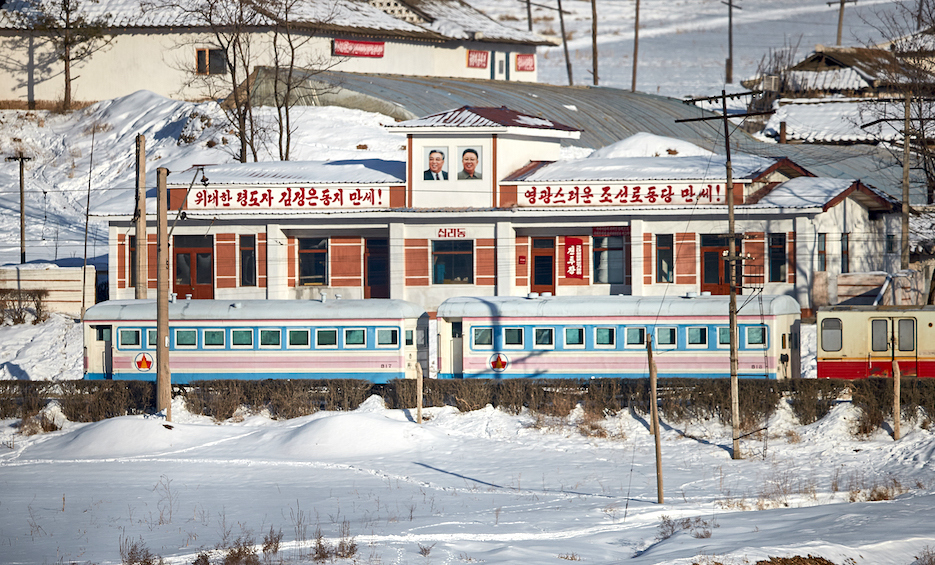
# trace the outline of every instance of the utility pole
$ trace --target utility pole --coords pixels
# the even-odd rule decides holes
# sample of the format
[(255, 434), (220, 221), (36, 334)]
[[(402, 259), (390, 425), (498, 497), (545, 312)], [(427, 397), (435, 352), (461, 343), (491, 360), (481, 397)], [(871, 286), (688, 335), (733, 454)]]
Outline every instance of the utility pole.
[(647, 349), (650, 378), (651, 396), (651, 424), (653, 431), (655, 442), (655, 458), (657, 481), (657, 501), (660, 505), (664, 503), (663, 487), (663, 480), (661, 464), (661, 439), (659, 426), (657, 388), (657, 375), (656, 366), (652, 354), (652, 339), (651, 335), (647, 335)]
[[(723, 89), (720, 96), (688, 100), (684, 102), (689, 103), (720, 98), (722, 105), (722, 115), (707, 117), (676, 120), (676, 123), (713, 120), (717, 119), (723, 121), (725, 139), (726, 173), (725, 196), (727, 200), (728, 212), (728, 254), (727, 258), (729, 271), (729, 322), (730, 344), (730, 374), (732, 429), (732, 459), (741, 459), (740, 447), (739, 402), (739, 392), (738, 377), (739, 367), (737, 317), (737, 266), (739, 258), (737, 254), (731, 155), (730, 154), (730, 133), (726, 102), (728, 96)], [(736, 114), (730, 117), (746, 117), (773, 114), (773, 110), (765, 112), (750, 112), (742, 114)], [(752, 94), (753, 92), (731, 94), (731, 96), (744, 96)]]
[(21, 264), (26, 264), (25, 236), (25, 162), (32, 159), (25, 156), (22, 150), (19, 150), (16, 156), (8, 156), (5, 161), (19, 161), (19, 181), (20, 203), (20, 246)]
[(169, 366), (169, 321), (168, 317), (169, 293), (169, 261), (168, 240), (167, 203), (167, 181), (168, 169), (161, 167), (157, 169), (157, 323), (157, 339), (156, 362), (157, 368), (156, 401), (156, 408), (157, 412), (165, 411), (167, 421), (171, 421), (171, 374)]
[(909, 267), (909, 172), (910, 150), (911, 133), (910, 128), (910, 114), (912, 94), (910, 90), (905, 93), (903, 140), (904, 144), (903, 157), (902, 186), (901, 227), (901, 270), (907, 270)]
[(569, 84), (569, 86), (573, 86), (572, 68), (569, 55), (565, 31), (563, 12), (561, 0), (557, 0), (560, 23), (560, 29), (562, 36), (562, 40)]
[(533, 31), (532, 19), (531, 8), (531, 0), (526, 0), (527, 19), (528, 23), (528, 31)]
[(148, 294), (148, 240), (146, 224), (146, 202), (145, 170), (146, 166), (145, 157), (145, 135), (139, 134), (136, 138), (136, 176), (137, 204), (135, 228), (136, 236), (136, 259), (134, 267), (136, 275), (135, 294), (135, 299), (146, 299)]
[(733, 83), (733, 69), (732, 65), (733, 57), (733, 35), (732, 30), (733, 26), (732, 22), (733, 20), (732, 16), (734, 7), (739, 10), (743, 8), (733, 5), (733, 0), (727, 0), (726, 2), (722, 0), (722, 4), (727, 5), (729, 9), (728, 14), (728, 57), (726, 61), (726, 69), (725, 76), (726, 78), (725, 83)]
[(593, 85), (597, 86), (599, 82), (598, 71), (598, 53), (597, 38), (598, 34), (597, 29), (597, 15), (596, 0), (591, 0), (592, 24), (592, 65)]
[(840, 6), (838, 18), (837, 34), (836, 45), (841, 47), (842, 38), (842, 34), (844, 14), (845, 4), (848, 3), (856, 3), (858, 0), (840, 0), (836, 1), (831, 1), (826, 3), (828, 6), (832, 6), (836, 4)]
[(634, 40), (633, 63), (632, 73), (631, 92), (636, 92), (637, 76), (638, 48), (639, 32), (639, 14), (640, 0), (636, 0), (636, 6), (634, 30)]

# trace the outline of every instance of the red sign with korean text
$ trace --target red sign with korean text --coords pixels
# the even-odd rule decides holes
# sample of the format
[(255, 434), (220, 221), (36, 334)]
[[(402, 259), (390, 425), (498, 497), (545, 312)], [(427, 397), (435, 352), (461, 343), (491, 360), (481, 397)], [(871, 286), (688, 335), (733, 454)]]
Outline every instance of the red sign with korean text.
[(523, 195), (518, 199), (517, 206), (553, 207), (570, 206), (593, 206), (597, 207), (663, 205), (697, 205), (726, 204), (723, 185), (717, 184), (709, 184), (679, 183), (662, 185), (648, 184), (618, 184), (603, 186), (531, 186), (523, 190)]
[(630, 226), (601, 226), (592, 228), (592, 235), (596, 237), (630, 236), (631, 230)]
[(373, 208), (382, 208), (388, 206), (383, 201), (383, 188), (366, 188), (330, 187), (326, 188), (308, 187), (300, 188), (278, 187), (274, 188), (213, 189), (207, 188), (193, 191), (188, 195), (187, 209), (300, 209)]
[(516, 54), (516, 64), (515, 62), (516, 71), (527, 72), (535, 71), (535, 54)]
[(583, 241), (581, 238), (565, 237), (565, 278), (583, 279)]
[(488, 68), (489, 51), (468, 50), (467, 55), (467, 67), (472, 68)]
[(350, 40), (338, 39), (334, 39), (333, 48), (333, 55), (342, 56), (367, 57), (382, 58), (384, 55), (384, 42), (371, 42)]

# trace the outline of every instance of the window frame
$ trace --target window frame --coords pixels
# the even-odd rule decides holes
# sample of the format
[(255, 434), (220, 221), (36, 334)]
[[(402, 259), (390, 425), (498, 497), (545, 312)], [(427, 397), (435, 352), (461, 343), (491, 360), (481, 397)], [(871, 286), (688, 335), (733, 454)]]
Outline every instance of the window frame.
[(769, 269), (768, 278), (769, 282), (777, 282), (782, 283), (787, 282), (788, 272), (788, 265), (786, 249), (786, 233), (771, 233), (767, 235), (768, 241), (768, 245), (767, 260)]
[[(678, 326), (655, 326), (653, 329), (653, 334), (655, 341), (656, 349), (677, 349), (679, 340), (678, 331)], [(671, 331), (673, 338), (673, 343), (661, 343), (659, 338), (661, 330), (667, 331)]]
[[(646, 349), (646, 336), (647, 332), (645, 326), (626, 326), (624, 329), (624, 349)], [(641, 339), (640, 343), (630, 343), (630, 336), (631, 330), (639, 331)]]
[[(258, 287), (257, 251), (256, 242), (257, 238), (255, 234), (240, 234), (239, 241), (240, 248), (239, 252), (240, 264), (240, 287)], [(252, 275), (252, 281), (249, 280)], [(252, 269), (252, 272), (247, 269)]]
[[(145, 346), (146, 349), (153, 348), (158, 348), (158, 329), (154, 328), (147, 328), (145, 331), (147, 339)], [(152, 337), (152, 339), (149, 338)]]
[[(173, 343), (175, 349), (186, 349), (193, 350), (198, 348), (198, 330), (193, 328), (175, 328), (173, 331)], [(179, 344), (179, 334), (188, 334), (189, 332), (193, 334), (195, 338), (195, 344)]]
[[(226, 331), (222, 328), (203, 328), (201, 331), (201, 337), (204, 349), (210, 349), (214, 350), (221, 349), (226, 349), (227, 341)], [(222, 338), (222, 342), (220, 345), (214, 344), (208, 344), (207, 333), (210, 332), (217, 332), (218, 330), (221, 334)]]
[[(286, 328), (286, 349), (311, 349), (311, 330), (308, 328)], [(306, 338), (306, 344), (292, 344), (292, 334), (304, 334)]]
[[(506, 326), (501, 329), (502, 340), (504, 349), (520, 350), (525, 348), (525, 328), (521, 326)], [(519, 331), (520, 340), (519, 343), (507, 343), (507, 334), (512, 331)]]
[[(532, 328), (533, 336), (533, 348), (536, 349), (549, 350), (555, 348), (555, 328), (550, 326), (537, 326)], [(549, 343), (539, 343), (540, 332), (549, 336)]]
[[(282, 328), (276, 328), (268, 327), (266, 328), (259, 328), (259, 336), (258, 345), (260, 349), (283, 349), (283, 332)], [(278, 335), (278, 340), (276, 344), (264, 344), (264, 334), (274, 334)]]
[[(242, 327), (238, 328), (231, 328), (231, 336), (230, 343), (231, 341), (230, 349), (254, 349), (256, 341), (256, 336), (253, 328), (245, 328)], [(245, 333), (250, 336), (250, 342), (248, 345), (235, 343), (235, 334), (242, 335)]]
[[(196, 67), (195, 74), (201, 76), (214, 76), (227, 74), (227, 63), (226, 50), (214, 47), (205, 47), (201, 48), (196, 48)], [(223, 55), (223, 59), (219, 60), (211, 55), (216, 55), (219, 53)]]
[[(119, 349), (142, 349), (141, 334), (141, 330), (137, 328), (118, 328), (118, 341)], [(135, 343), (125, 343), (124, 339), (124, 335), (135, 335)]]
[[(367, 331), (365, 327), (343, 327), (341, 333), (343, 348), (346, 349), (367, 349)], [(350, 332), (361, 332), (363, 339), (362, 343), (348, 343), (348, 336)]]
[[(709, 344), (709, 328), (706, 326), (695, 325), (686, 327), (686, 333), (685, 344), (686, 348), (695, 349), (707, 349)], [(692, 343), (691, 336), (693, 330), (701, 330), (703, 334), (704, 338), (702, 343)]]
[[(562, 332), (563, 340), (563, 348), (568, 349), (586, 349), (586, 331), (584, 326), (570, 326), (568, 327), (564, 327)], [(568, 334), (569, 330), (574, 330), (580, 332), (580, 343), (570, 343), (568, 339)]]
[[(610, 285), (617, 284), (627, 285), (630, 278), (628, 252), (630, 243), (628, 234), (617, 236), (592, 236), (592, 284), (606, 284)], [(619, 270), (620, 280), (613, 279), (611, 275), (615, 273), (611, 265), (615, 265), (614, 256), (619, 251)], [(606, 280), (601, 280), (600, 272), (602, 263), (602, 257), (606, 257), (604, 271)], [(620, 247), (612, 245), (619, 239)]]
[[(769, 337), (768, 326), (764, 324), (753, 324), (744, 327), (744, 345), (745, 349), (767, 349), (769, 344)], [(763, 339), (762, 343), (753, 343), (750, 338), (753, 330), (762, 330), (763, 334)]]
[[(477, 349), (493, 349), (495, 337), (494, 326), (472, 326), (471, 331), (472, 348)], [(479, 331), (489, 331), (490, 341), (489, 343), (478, 343), (477, 337)]]
[(845, 274), (850, 273), (849, 248), (849, 233), (841, 233), (841, 268), (840, 273)]
[[(317, 287), (328, 286), (330, 271), (330, 242), (328, 237), (301, 237), (296, 240), (297, 262), (296, 285), (300, 287)], [(312, 274), (303, 274), (303, 267), (307, 264), (312, 267)], [(321, 270), (320, 275), (315, 272), (319, 266)], [(317, 242), (312, 244), (307, 242)]]
[[(616, 349), (617, 344), (616, 333), (617, 335), (617, 330), (616, 326), (594, 326), (594, 345), (595, 349)], [(610, 339), (610, 343), (601, 343), (599, 339), (599, 332), (602, 330), (609, 330)]]
[[(375, 333), (376, 348), (387, 349), (398, 349), (400, 345), (399, 332), (399, 328), (376, 328)], [(392, 343), (381, 343), (381, 332), (393, 332), (394, 338)]]
[[(329, 327), (327, 328), (315, 328), (315, 349), (339, 349), (339, 336), (337, 328)], [(335, 342), (327, 344), (322, 344), (320, 337), (329, 333), (333, 333)]]
[[(459, 240), (432, 240), (431, 261), (431, 279), (432, 285), (473, 285), (475, 277), (474, 268), (475, 252), (473, 240)], [(447, 267), (442, 269), (439, 276), (439, 266), (445, 267), (451, 261), (456, 261), (467, 258), (467, 271), (466, 280), (457, 280), (453, 278), (446, 278)], [(452, 264), (452, 271), (459, 271), (457, 275), (461, 274), (459, 268), (463, 269), (465, 264)], [(468, 249), (456, 249), (459, 245)], [(443, 249), (450, 246), (452, 249)], [(462, 279), (459, 275), (456, 279)]]
[[(673, 284), (675, 280), (675, 269), (674, 260), (675, 256), (674, 245), (674, 234), (656, 234), (656, 255), (655, 268), (656, 266), (655, 281), (658, 284)], [(668, 261), (668, 269), (663, 269), (664, 259)]]
[[(716, 327), (717, 335), (717, 345), (716, 343), (718, 349), (730, 348), (730, 326), (725, 326), (721, 325)], [(726, 333), (727, 337), (727, 341), (722, 343), (722, 333)]]
[(827, 234), (823, 233), (819, 233), (817, 236), (817, 246), (816, 261), (817, 259), (816, 271), (827, 271)]

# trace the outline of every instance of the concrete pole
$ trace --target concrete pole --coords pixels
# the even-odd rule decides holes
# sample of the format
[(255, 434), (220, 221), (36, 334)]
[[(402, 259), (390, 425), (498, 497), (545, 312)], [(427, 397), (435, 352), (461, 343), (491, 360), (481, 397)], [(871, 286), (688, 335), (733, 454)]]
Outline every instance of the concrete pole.
[(145, 151), (145, 136), (141, 134), (136, 137), (136, 155), (137, 159), (136, 170), (137, 205), (135, 228), (136, 236), (136, 259), (134, 267), (136, 275), (135, 294), (135, 299), (145, 299), (148, 295), (148, 240), (146, 224), (146, 195), (145, 176), (146, 172)]
[(562, 41), (569, 84), (569, 86), (573, 85), (572, 67), (569, 55), (565, 31), (564, 21), (564, 17), (561, 0), (557, 0), (560, 22), (560, 29), (562, 36)]
[(21, 264), (26, 264), (25, 237), (25, 178), (24, 174), (26, 157), (25, 158), (21, 151), (18, 156), (19, 164), (19, 180), (20, 202), (20, 240)]
[(737, 258), (732, 171), (730, 152), (729, 123), (726, 105), (726, 92), (722, 89), (722, 107), (724, 126), (726, 157), (726, 188), (725, 193), (728, 205), (728, 257), (730, 289), (729, 304), (730, 360), (730, 376), (732, 427), (732, 459), (741, 459), (739, 440), (740, 436), (739, 417), (739, 386), (738, 382), (739, 362), (737, 326), (737, 285), (736, 274)]
[(655, 442), (655, 457), (657, 484), (657, 501), (660, 505), (664, 503), (663, 486), (663, 478), (661, 464), (661, 440), (658, 415), (657, 378), (656, 366), (652, 354), (652, 337), (647, 334), (647, 348), (650, 377), (651, 397), (651, 424), (653, 431)]
[(904, 140), (902, 185), (901, 228), (901, 270), (905, 270), (909, 268), (909, 187), (910, 147), (911, 136), (910, 123), (911, 91), (907, 91), (905, 95), (904, 114), (904, 126), (903, 130)]
[(597, 39), (598, 35), (597, 28), (597, 13), (596, 0), (591, 0), (592, 24), (592, 73), (593, 85), (596, 86), (599, 84), (598, 68), (598, 52)]
[(639, 14), (640, 0), (636, 0), (635, 22), (634, 27), (634, 41), (633, 62), (631, 88), (631, 92), (635, 92), (637, 83), (638, 46), (639, 34)]
[(160, 412), (165, 410), (167, 421), (171, 421), (171, 374), (169, 366), (169, 317), (168, 313), (169, 295), (169, 262), (167, 208), (167, 181), (168, 169), (161, 167), (157, 169), (157, 335), (157, 349), (156, 353), (157, 374), (156, 409)]

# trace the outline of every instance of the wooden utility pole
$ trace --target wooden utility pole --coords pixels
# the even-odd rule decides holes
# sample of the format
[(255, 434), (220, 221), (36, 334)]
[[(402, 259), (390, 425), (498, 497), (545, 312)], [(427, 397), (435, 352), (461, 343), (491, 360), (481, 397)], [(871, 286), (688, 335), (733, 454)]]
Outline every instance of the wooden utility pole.
[(910, 146), (911, 139), (910, 120), (910, 115), (912, 94), (910, 90), (905, 93), (904, 110), (903, 143), (904, 141), (902, 180), (901, 230), (901, 270), (907, 270), (909, 267), (909, 190)]
[(893, 407), (894, 415), (894, 421), (893, 434), (894, 440), (899, 440), (901, 436), (900, 428), (901, 412), (901, 402), (900, 398), (901, 390), (901, 373), (898, 362), (895, 358), (892, 362), (893, 377), (894, 383), (894, 403)]
[(841, 46), (842, 42), (842, 34), (844, 14), (845, 4), (848, 3), (856, 3), (858, 0), (839, 0), (825, 3), (829, 6), (832, 6), (838, 3), (840, 7), (839, 9), (836, 44), (837, 46)]
[(528, 23), (528, 31), (533, 31), (533, 26), (531, 10), (531, 0), (526, 0), (527, 19)]
[(146, 222), (145, 149), (145, 135), (139, 134), (136, 138), (136, 175), (137, 205), (135, 226), (136, 238), (136, 259), (134, 267), (136, 275), (135, 299), (146, 299), (148, 294), (148, 243)]
[(8, 161), (19, 161), (19, 182), (20, 204), (20, 244), (21, 264), (26, 264), (25, 236), (25, 162), (32, 159), (25, 156), (21, 149), (16, 156), (10, 156), (5, 159)]
[(636, 92), (637, 76), (638, 50), (639, 32), (639, 14), (640, 0), (636, 0), (635, 4), (636, 8), (635, 14), (634, 35), (634, 40), (633, 63), (632, 73), (631, 92)]
[(597, 29), (597, 13), (596, 0), (591, 0), (592, 24), (592, 65), (593, 85), (597, 86), (599, 82), (598, 71), (598, 53), (597, 38), (598, 34)]
[(652, 339), (651, 335), (647, 335), (647, 349), (650, 379), (651, 395), (651, 425), (653, 430), (655, 441), (655, 458), (657, 482), (657, 501), (660, 505), (664, 503), (663, 487), (663, 479), (661, 463), (661, 440), (658, 415), (657, 378), (656, 366), (652, 354)]
[(157, 375), (156, 408), (157, 412), (165, 411), (167, 421), (171, 421), (171, 374), (169, 366), (169, 317), (168, 313), (169, 297), (169, 263), (167, 205), (167, 181), (168, 169), (161, 167), (157, 169), (157, 317), (157, 344), (156, 355)]
[(727, 0), (726, 2), (722, 0), (722, 3), (728, 6), (728, 58), (726, 59), (725, 82), (730, 84), (733, 83), (733, 69), (732, 65), (733, 57), (733, 35), (732, 30), (733, 26), (732, 22), (733, 20), (732, 16), (734, 7), (739, 10), (743, 8), (733, 5), (733, 0)]
[(573, 86), (572, 66), (570, 61), (566, 37), (562, 5), (561, 0), (557, 0), (560, 23), (560, 29), (562, 36), (562, 40), (569, 84), (569, 86)]

